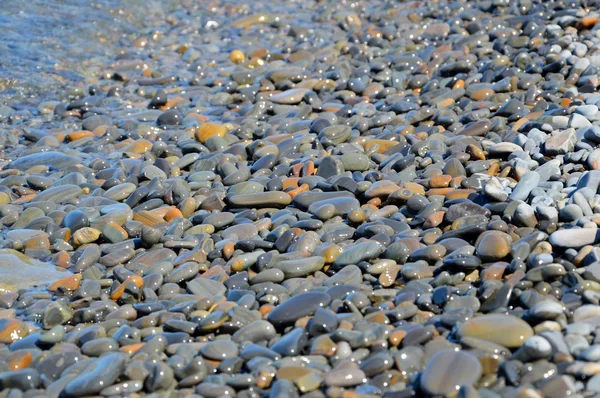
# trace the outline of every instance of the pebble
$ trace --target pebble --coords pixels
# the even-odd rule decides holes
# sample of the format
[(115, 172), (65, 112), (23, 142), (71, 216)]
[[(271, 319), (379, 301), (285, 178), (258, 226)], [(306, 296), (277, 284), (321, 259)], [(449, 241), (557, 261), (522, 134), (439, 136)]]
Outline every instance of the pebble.
[(268, 317), (268, 321), (277, 328), (292, 324), (298, 319), (304, 316), (308, 316), (313, 315), (318, 308), (328, 305), (331, 300), (330, 296), (328, 294), (319, 292), (305, 292), (297, 295), (287, 300), (273, 310)]
[(84, 367), (80, 371), (75, 378), (68, 382), (64, 389), (65, 394), (76, 397), (97, 394), (105, 388), (115, 382), (125, 367), (127, 356), (121, 353), (109, 353), (98, 359), (93, 360)]
[(471, 386), (476, 384), (480, 378), (483, 370), (479, 360), (475, 357), (463, 351), (447, 350), (442, 350), (433, 355), (429, 360), (421, 376), (420, 383), (422, 390), (428, 394), (435, 395), (448, 395), (457, 391), (462, 385)]
[(533, 335), (533, 329), (524, 321), (512, 315), (492, 314), (476, 317), (462, 324), (457, 333), (460, 338), (469, 337), (477, 338), (510, 348), (519, 347), (529, 338)]

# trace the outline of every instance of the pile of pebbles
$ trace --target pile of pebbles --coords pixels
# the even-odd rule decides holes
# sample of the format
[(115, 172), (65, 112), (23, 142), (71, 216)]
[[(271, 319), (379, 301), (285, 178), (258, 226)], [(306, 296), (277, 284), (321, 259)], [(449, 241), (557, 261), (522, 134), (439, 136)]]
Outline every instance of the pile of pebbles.
[(0, 397), (154, 396), (159, 397), (371, 397), (448, 396), (471, 397), (584, 397), (600, 393), (600, 152), (600, 78), (600, 28), (597, 1), (370, 1), (269, 2), (260, 6), (217, 1), (184, 5), (174, 13), (160, 16), (164, 24), (123, 45), (90, 87), (70, 89), (69, 100), (4, 105), (0, 142), (5, 149), (0, 176)]

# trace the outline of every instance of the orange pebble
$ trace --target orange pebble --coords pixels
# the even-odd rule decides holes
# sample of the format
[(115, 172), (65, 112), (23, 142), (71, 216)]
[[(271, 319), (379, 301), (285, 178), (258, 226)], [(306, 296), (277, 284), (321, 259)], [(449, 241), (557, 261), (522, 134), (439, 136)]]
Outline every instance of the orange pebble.
[(560, 105), (564, 107), (569, 107), (571, 105), (572, 101), (570, 98), (564, 98), (560, 101)]
[(493, 163), (490, 167), (487, 172), (487, 174), (492, 176), (497, 175), (500, 169), (500, 164), (498, 163)]
[(283, 185), (283, 190), (287, 189), (288, 188), (297, 188), (298, 186), (299, 177), (288, 177), (282, 181)]
[(451, 98), (448, 98), (437, 102), (437, 107), (440, 108), (445, 108), (447, 107), (455, 104), (455, 100)]
[(229, 57), (231, 62), (238, 64), (244, 62), (245, 58), (246, 58), (244, 53), (241, 50), (237, 49), (231, 52)]
[(295, 177), (299, 177), (303, 166), (303, 164), (299, 163), (297, 164), (296, 164), (291, 167), (292, 175)]
[(523, 125), (529, 121), (529, 119), (525, 117), (523, 117), (516, 121), (512, 127), (513, 132), (514, 131), (518, 131)]
[(458, 79), (454, 85), (453, 85), (452, 89), (466, 88), (465, 87), (465, 81), (461, 79)]
[(180, 217), (178, 218), (183, 218), (183, 214), (182, 213), (179, 209), (174, 207), (174, 208), (171, 209), (165, 214), (164, 219), (167, 221), (172, 221), (170, 220)]
[(365, 203), (367, 204), (361, 205), (361, 209), (366, 210), (364, 211), (369, 211), (369, 210), (373, 211), (377, 211), (378, 209), (379, 208), (370, 203)]
[(266, 305), (261, 306), (259, 310), (264, 320), (275, 307), (274, 306), (269, 304), (264, 304)]
[(125, 290), (126, 286), (131, 282), (134, 282), (140, 289), (143, 285), (143, 278), (137, 275), (134, 275), (129, 277), (118, 287), (111, 293), (110, 297), (112, 300), (116, 300), (120, 299)]
[(373, 206), (377, 208), (381, 205), (382, 201), (380, 197), (376, 197), (371, 199), (366, 203)]
[(147, 343), (144, 342), (140, 343), (127, 345), (120, 347), (119, 351), (127, 353), (131, 355), (135, 354), (135, 353)]
[(6, 361), (9, 365), (11, 370), (17, 370), (27, 368), (31, 364), (33, 357), (30, 352), (14, 352), (9, 354)]
[(309, 187), (308, 184), (303, 184), (303, 185), (299, 187), (288, 192), (287, 193), (291, 196), (289, 197), (293, 198), (298, 194), (304, 192), (309, 191)]
[(57, 291), (60, 289), (64, 290), (73, 291), (79, 288), (82, 278), (82, 274), (74, 274), (59, 280), (55, 282), (48, 287), (48, 290), (53, 291)]
[[(54, 264), (63, 268), (68, 268), (72, 265), (71, 262), (71, 257), (68, 252), (67, 252), (63, 250), (57, 253), (52, 257), (52, 261)], [(66, 237), (65, 241), (68, 241), (70, 238), (70, 232), (71, 231), (67, 230), (65, 236)]]
[(472, 98), (476, 101), (481, 101), (493, 94), (495, 94), (494, 90), (490, 88), (485, 88), (478, 90), (473, 93)]
[(430, 188), (444, 188), (448, 187), (449, 183), (451, 182), (452, 178), (450, 175), (439, 175), (441, 176), (436, 176), (432, 177), (429, 181), (429, 184)]
[(441, 195), (445, 196), (446, 195), (454, 190), (454, 188), (434, 188), (436, 189), (431, 189), (427, 192), (427, 196), (437, 195)]
[(595, 16), (585, 16), (576, 24), (576, 28), (579, 30), (589, 30), (593, 28), (598, 22), (599, 18)]
[(229, 260), (233, 254), (235, 249), (235, 244), (232, 242), (226, 242), (222, 249), (222, 254), (224, 258), (224, 259)]
[(67, 134), (67, 141), (72, 142), (72, 141), (76, 141), (85, 138), (94, 137), (94, 133), (93, 133), (89, 131), (76, 131), (78, 132), (74, 132)]
[(156, 225), (156, 224), (164, 221), (163, 219), (158, 217), (147, 211), (141, 211), (138, 213), (134, 214), (133, 220), (138, 221), (142, 223), (147, 226), (152, 226)]
[(468, 196), (476, 191), (472, 189), (455, 189), (446, 194), (446, 200), (460, 199), (467, 198)]
[(304, 165), (302, 169), (302, 174), (300, 174), (304, 177), (313, 175), (315, 172), (315, 167), (314, 162), (310, 161), (307, 161)]

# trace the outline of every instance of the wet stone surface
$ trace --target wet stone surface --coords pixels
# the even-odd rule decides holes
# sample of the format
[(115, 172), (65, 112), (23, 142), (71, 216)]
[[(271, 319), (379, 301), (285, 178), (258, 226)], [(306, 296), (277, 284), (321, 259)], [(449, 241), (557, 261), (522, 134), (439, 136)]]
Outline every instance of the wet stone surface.
[(598, 1), (483, 1), (227, 2), (106, 0), (84, 3), (70, 0), (33, 0), (27, 10), (10, 1), (0, 16), (0, 246), (0, 397), (152, 396), (157, 397), (438, 397), (585, 397), (600, 393), (600, 248), (600, 126)]

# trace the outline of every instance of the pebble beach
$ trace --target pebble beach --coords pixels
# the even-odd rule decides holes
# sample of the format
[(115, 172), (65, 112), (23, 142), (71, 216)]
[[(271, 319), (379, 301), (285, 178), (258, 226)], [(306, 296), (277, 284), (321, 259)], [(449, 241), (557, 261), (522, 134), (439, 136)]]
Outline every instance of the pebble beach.
[(337, 398), (380, 397), (540, 398), (595, 397), (600, 389), (600, 0), (269, 1), (125, 0), (16, 0), (0, 7), (0, 398), (145, 397)]

